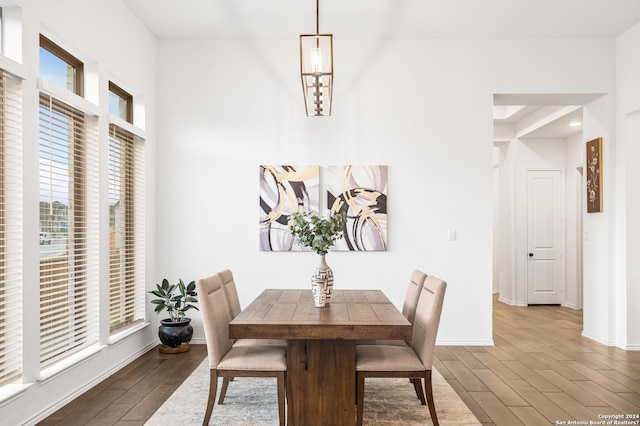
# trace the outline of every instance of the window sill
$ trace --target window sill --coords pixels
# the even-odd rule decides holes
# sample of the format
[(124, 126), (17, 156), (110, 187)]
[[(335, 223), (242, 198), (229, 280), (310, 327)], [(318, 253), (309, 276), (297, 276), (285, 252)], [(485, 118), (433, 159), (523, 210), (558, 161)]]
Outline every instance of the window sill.
[(120, 332), (110, 336), (109, 341), (109, 345), (115, 345), (129, 337), (150, 326), (151, 322), (142, 322), (144, 323), (137, 324)]
[(96, 344), (69, 357), (57, 363), (56, 364), (41, 371), (39, 382), (43, 384), (56, 377), (65, 371), (73, 367), (80, 365), (97, 356), (106, 346)]
[(32, 382), (27, 384), (10, 384), (0, 387), (0, 407), (1, 407), (15, 400), (21, 396), (26, 393), (27, 389), (34, 385)]

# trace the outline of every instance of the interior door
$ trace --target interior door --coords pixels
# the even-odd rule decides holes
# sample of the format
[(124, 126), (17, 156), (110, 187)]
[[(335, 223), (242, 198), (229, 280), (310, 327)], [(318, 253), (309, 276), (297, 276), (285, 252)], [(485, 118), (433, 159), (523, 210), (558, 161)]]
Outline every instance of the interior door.
[(528, 187), (528, 235), (527, 290), (528, 295), (527, 304), (559, 304), (563, 302), (563, 248), (562, 237), (563, 233), (562, 184), (562, 175), (560, 170), (530, 170), (527, 175)]

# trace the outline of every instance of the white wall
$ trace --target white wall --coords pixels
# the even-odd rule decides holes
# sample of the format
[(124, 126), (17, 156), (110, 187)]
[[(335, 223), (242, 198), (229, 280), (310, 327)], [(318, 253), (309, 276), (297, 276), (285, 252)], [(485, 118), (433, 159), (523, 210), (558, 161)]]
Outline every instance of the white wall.
[(583, 225), (584, 238), (583, 243), (583, 262), (584, 266), (583, 283), (584, 296), (583, 301), (584, 312), (589, 314), (583, 316), (583, 335), (604, 344), (614, 345), (616, 341), (616, 324), (623, 325), (615, 320), (615, 316), (619, 311), (615, 303), (624, 299), (624, 294), (616, 294), (614, 263), (615, 251), (615, 234), (613, 230), (615, 206), (615, 183), (614, 174), (616, 169), (615, 156), (615, 140), (611, 131), (611, 103), (607, 97), (602, 97), (585, 106), (584, 111), (583, 137), (585, 142), (599, 137), (603, 139), (602, 151), (603, 169), (603, 212), (585, 214)]
[(618, 337), (618, 346), (635, 349), (640, 349), (640, 281), (640, 224), (637, 219), (640, 208), (640, 169), (638, 165), (640, 161), (640, 145), (638, 141), (640, 134), (640, 82), (638, 78), (640, 74), (640, 59), (637, 54), (637, 47), (640, 43), (640, 25), (636, 25), (617, 39), (617, 112), (618, 144), (616, 154), (616, 176), (618, 180), (618, 190), (619, 208), (616, 213), (616, 235), (617, 239), (616, 250), (618, 254), (615, 267), (617, 275), (616, 286), (626, 296), (623, 300), (624, 306), (621, 315), (625, 316), (627, 327), (624, 334)]
[[(38, 168), (38, 92), (37, 88), (39, 33), (43, 32), (87, 63), (87, 73), (94, 78), (87, 88), (93, 101), (98, 104), (103, 117), (107, 116), (108, 79), (116, 81), (137, 98), (146, 101), (145, 115), (138, 123), (155, 124), (155, 75), (156, 47), (155, 40), (150, 34), (119, 0), (94, 0), (90, 2), (62, 0), (24, 0), (15, 2), (18, 12), (10, 15), (21, 16), (23, 46), (20, 53), (12, 57), (21, 58), (26, 77), (23, 83), (24, 234), (24, 283), (23, 290), (24, 358), (24, 385), (13, 385), (2, 387), (0, 395), (0, 424), (31, 424), (83, 393), (157, 344), (157, 330), (149, 326), (113, 344), (109, 344), (108, 326), (101, 329), (101, 345), (93, 356), (44, 380), (39, 370), (39, 316), (38, 273), (39, 267), (38, 224), (39, 199)], [(155, 126), (147, 125), (148, 218), (147, 263), (149, 276), (155, 269), (155, 133)], [(101, 282), (108, 283), (108, 214), (104, 213), (100, 224), (101, 264)], [(107, 120), (101, 119), (99, 123), (101, 148), (101, 188), (106, 194), (107, 184)], [(108, 200), (104, 197), (100, 200), (102, 212), (108, 212)]]
[[(494, 188), (499, 194), (499, 198), (494, 201), (494, 212), (495, 216), (494, 225), (494, 243), (496, 247), (494, 253), (494, 280), (497, 276), (499, 300), (510, 305), (516, 305), (517, 284), (515, 273), (516, 254), (515, 249), (514, 206), (516, 195), (514, 189), (514, 141), (509, 141), (497, 145), (494, 149), (497, 153), (498, 167), (498, 176)], [(513, 140), (513, 131), (508, 137)]]
[[(257, 203), (258, 195), (257, 173), (259, 164), (389, 164), (389, 252), (380, 253), (330, 253), (327, 260), (334, 269), (337, 288), (380, 287), (399, 305), (411, 270), (417, 267), (448, 280), (449, 284), (438, 341), (442, 344), (491, 344), (492, 238), (492, 111), (493, 93), (608, 93), (614, 89), (614, 44), (612, 40), (388, 40), (381, 45), (376, 41), (335, 39), (335, 103), (332, 118), (305, 118), (298, 74), (297, 36), (284, 40), (161, 40), (159, 55), (158, 200), (158, 281), (161, 277), (195, 279), (228, 267), (235, 273), (244, 306), (266, 287), (307, 287), (315, 256), (305, 253), (266, 253), (258, 251)], [(447, 242), (447, 229), (457, 229), (458, 241)], [(194, 338), (203, 339), (198, 326)]]
[(565, 152), (565, 177), (564, 184), (565, 206), (565, 291), (563, 305), (575, 309), (582, 309), (581, 289), (582, 283), (582, 239), (581, 224), (584, 213), (580, 200), (585, 196), (586, 190), (578, 167), (584, 167), (585, 143), (581, 132), (564, 140)]

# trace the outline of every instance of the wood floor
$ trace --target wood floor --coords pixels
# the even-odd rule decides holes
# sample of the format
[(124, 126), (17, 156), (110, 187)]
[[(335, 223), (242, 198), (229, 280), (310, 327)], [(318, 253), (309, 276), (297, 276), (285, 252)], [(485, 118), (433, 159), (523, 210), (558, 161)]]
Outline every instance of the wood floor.
[[(585, 422), (602, 420), (599, 415), (628, 415), (628, 424), (640, 424), (640, 404), (640, 353), (604, 346), (580, 336), (582, 325), (582, 313), (571, 309), (549, 306), (511, 307), (494, 300), (494, 347), (469, 347), (437, 346), (434, 364), (484, 425), (554, 425), (571, 420)], [(206, 348), (202, 345), (192, 345), (191, 351), (179, 355), (161, 354), (156, 350), (151, 351), (41, 422), (40, 425), (142, 425), (206, 356)]]
[[(191, 345), (190, 351), (179, 354), (162, 354), (156, 349), (150, 351), (42, 421), (38, 425), (48, 426), (53, 425), (75, 426), (86, 425), (103, 425), (134, 426), (143, 425), (162, 404), (206, 357), (206, 345)], [(167, 426), (179, 425), (179, 413), (174, 420), (168, 419)]]
[(497, 301), (497, 296), (494, 300), (493, 326), (495, 347), (437, 347), (435, 365), (480, 421), (486, 425), (528, 425), (571, 424), (569, 420), (584, 422), (604, 420), (598, 415), (623, 415), (618, 421), (629, 420), (631, 424), (640, 424), (640, 365), (640, 352), (623, 350), (602, 345), (581, 336), (582, 324), (582, 311), (552, 306), (512, 307)]

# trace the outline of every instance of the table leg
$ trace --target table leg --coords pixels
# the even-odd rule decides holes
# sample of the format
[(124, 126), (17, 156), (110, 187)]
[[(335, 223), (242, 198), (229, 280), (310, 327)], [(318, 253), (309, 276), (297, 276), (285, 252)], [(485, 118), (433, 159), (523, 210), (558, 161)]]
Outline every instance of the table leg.
[(343, 340), (289, 340), (287, 358), (288, 369), (287, 374), (287, 409), (288, 424), (292, 426), (335, 425), (353, 426), (355, 422), (356, 377), (355, 372), (355, 341)]

